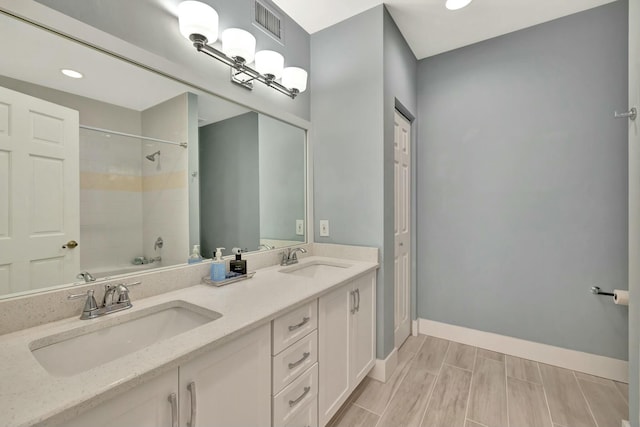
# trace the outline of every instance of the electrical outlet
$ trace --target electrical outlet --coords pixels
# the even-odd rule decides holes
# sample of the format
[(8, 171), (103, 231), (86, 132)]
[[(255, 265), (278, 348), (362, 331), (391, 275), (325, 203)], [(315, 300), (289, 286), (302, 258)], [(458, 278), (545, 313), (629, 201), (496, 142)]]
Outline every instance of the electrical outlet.
[(296, 220), (296, 235), (304, 235), (304, 220)]
[(320, 231), (319, 235), (321, 236), (319, 237), (329, 237), (329, 221), (327, 220), (320, 220), (319, 223)]

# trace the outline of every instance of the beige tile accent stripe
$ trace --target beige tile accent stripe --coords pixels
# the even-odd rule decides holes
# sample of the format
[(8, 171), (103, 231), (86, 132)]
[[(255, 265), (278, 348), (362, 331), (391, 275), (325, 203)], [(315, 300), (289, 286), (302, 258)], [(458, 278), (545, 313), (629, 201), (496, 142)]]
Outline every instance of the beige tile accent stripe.
[(186, 171), (180, 171), (169, 173), (142, 177), (142, 185), (143, 191), (156, 191), (176, 189), (187, 188), (187, 183), (188, 183)]
[(80, 189), (85, 190), (124, 191), (130, 192), (157, 191), (187, 188), (187, 178), (186, 171), (179, 171), (170, 173), (141, 177), (141, 176), (84, 172), (80, 172)]
[(80, 189), (85, 190), (125, 191), (134, 192), (141, 192), (143, 187), (142, 184), (142, 177), (131, 175), (108, 174), (89, 172), (80, 172)]

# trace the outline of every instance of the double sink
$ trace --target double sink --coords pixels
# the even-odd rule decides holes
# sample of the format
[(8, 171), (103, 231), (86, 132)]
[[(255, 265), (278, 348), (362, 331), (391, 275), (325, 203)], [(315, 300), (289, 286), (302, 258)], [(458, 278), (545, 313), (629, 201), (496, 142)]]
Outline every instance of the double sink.
[[(55, 376), (68, 377), (95, 368), (112, 361), (220, 318), (222, 314), (187, 302), (176, 300), (95, 323), (91, 321), (85, 326), (42, 338), (30, 343), (31, 352), (40, 365), (49, 373)], [(337, 262), (315, 260), (280, 269), (279, 272), (307, 278), (315, 278), (351, 267), (351, 265)]]

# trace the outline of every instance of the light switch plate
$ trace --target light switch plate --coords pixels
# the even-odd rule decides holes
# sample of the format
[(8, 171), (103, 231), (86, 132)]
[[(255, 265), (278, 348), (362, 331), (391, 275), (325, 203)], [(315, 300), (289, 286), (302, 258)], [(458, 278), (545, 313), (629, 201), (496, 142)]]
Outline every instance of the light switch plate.
[(304, 220), (298, 219), (300, 220), (296, 220), (296, 235), (304, 235)]
[(320, 220), (319, 223), (320, 231), (319, 233), (320, 237), (329, 237), (329, 221), (327, 220)]

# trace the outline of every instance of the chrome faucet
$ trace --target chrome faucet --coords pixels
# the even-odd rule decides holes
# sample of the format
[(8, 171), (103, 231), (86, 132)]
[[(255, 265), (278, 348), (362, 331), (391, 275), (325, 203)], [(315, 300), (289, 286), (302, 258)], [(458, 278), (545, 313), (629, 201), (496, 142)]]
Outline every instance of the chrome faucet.
[(297, 252), (306, 253), (308, 252), (302, 247), (297, 247), (295, 248), (288, 248), (286, 252), (281, 252), (281, 261), (280, 265), (285, 266), (294, 264), (298, 263)]
[(81, 271), (75, 278), (82, 279), (87, 283), (96, 281), (96, 278), (87, 271)]
[(90, 289), (86, 293), (82, 294), (69, 295), (67, 299), (71, 300), (86, 297), (86, 301), (80, 319), (91, 319), (115, 312), (131, 308), (132, 304), (129, 295), (129, 291), (128, 287), (141, 284), (141, 282), (136, 282), (126, 285), (122, 283), (117, 285), (109, 284), (105, 285), (105, 291), (101, 305), (98, 306), (94, 296), (94, 290)]
[(266, 250), (271, 250), (275, 248), (274, 246), (267, 244), (259, 244), (258, 249), (264, 248)]
[(163, 241), (162, 237), (158, 237), (154, 244), (154, 250), (156, 251), (163, 248), (164, 241)]

